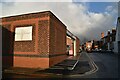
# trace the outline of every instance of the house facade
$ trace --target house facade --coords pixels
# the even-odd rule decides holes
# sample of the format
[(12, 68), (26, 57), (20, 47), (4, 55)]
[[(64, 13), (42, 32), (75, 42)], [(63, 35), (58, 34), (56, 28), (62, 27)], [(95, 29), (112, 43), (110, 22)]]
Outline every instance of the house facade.
[(101, 43), (101, 48), (104, 50), (113, 51), (114, 49), (114, 45), (116, 33), (116, 29), (114, 27), (110, 33), (110, 29), (107, 33), (107, 35), (101, 38), (101, 42), (100, 45)]
[(120, 53), (120, 17), (118, 17), (117, 22), (116, 31), (116, 35), (114, 45), (114, 53)]

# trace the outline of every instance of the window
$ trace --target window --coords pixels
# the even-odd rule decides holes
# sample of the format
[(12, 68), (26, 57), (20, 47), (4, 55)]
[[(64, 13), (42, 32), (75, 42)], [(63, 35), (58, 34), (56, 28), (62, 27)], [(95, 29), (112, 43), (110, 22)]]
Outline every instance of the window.
[(32, 39), (32, 26), (28, 26), (26, 27), (19, 27), (15, 28), (15, 41), (31, 41)]
[(112, 39), (112, 35), (110, 38), (111, 43), (113, 40)]

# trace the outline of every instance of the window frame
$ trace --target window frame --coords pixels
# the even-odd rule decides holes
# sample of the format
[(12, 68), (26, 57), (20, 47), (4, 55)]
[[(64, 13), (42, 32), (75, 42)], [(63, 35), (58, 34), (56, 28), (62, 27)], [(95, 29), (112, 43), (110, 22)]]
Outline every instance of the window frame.
[[(15, 30), (15, 41), (32, 41), (32, 39), (33, 35), (32, 37), (33, 31), (33, 26), (23, 26), (19, 27), (16, 27)], [(20, 35), (20, 38), (17, 39), (17, 36)], [(28, 36), (28, 38), (24, 37), (27, 36)], [(29, 29), (30, 29), (30, 30), (29, 31)]]

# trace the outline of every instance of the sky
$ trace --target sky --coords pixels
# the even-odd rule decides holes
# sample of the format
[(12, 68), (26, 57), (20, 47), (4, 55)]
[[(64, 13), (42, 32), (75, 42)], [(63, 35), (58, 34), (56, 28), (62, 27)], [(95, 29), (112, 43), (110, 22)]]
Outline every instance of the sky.
[(108, 30), (112, 30), (111, 29), (116, 27), (117, 20), (118, 14), (118, 3), (116, 2), (79, 2), (76, 0), (75, 0), (68, 2), (34, 2), (19, 2), (13, 1), (9, 2), (8, 0), (4, 0), (4, 2), (0, 3), (3, 6), (0, 6), (1, 12), (3, 13), (0, 13), (0, 17), (4, 17), (8, 16), (24, 14), (29, 13), (39, 12), (46, 11), (51, 11), (66, 25), (68, 30), (70, 31), (75, 35), (83, 42), (87, 40), (99, 40), (100, 38), (101, 32), (104, 32), (106, 34)]

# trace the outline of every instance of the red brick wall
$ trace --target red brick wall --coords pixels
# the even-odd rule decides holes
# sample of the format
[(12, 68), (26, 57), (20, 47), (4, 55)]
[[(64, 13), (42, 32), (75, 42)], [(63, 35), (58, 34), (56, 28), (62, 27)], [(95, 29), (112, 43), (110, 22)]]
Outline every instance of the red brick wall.
[(44, 55), (44, 54), (48, 55), (49, 53), (49, 21), (48, 20), (44, 20), (44, 22), (42, 19), (40, 22), (39, 20), (38, 27), (38, 53)]
[(12, 25), (2, 25), (2, 68), (3, 70), (9, 67), (12, 67), (13, 65), (13, 48), (14, 42), (13, 44), (14, 35), (13, 37), (14, 33), (10, 31), (10, 27), (8, 27)]
[[(14, 32), (16, 27), (22, 27), (33, 26), (32, 37), (32, 41), (14, 41), (14, 52), (17, 52), (15, 53), (20, 52), (35, 52), (35, 37), (36, 31), (35, 32), (36, 28), (35, 24), (37, 23), (33, 23), (32, 25), (33, 20), (29, 21), (21, 21), (17, 22), (17, 25), (16, 22), (13, 22), (16, 24), (12, 24), (14, 25), (13, 28), (14, 26), (13, 30), (14, 28)], [(30, 22), (28, 23), (26, 25), (26, 22)], [(21, 23), (22, 23), (22, 24), (21, 25)]]
[(67, 57), (67, 55), (63, 55), (59, 56), (51, 57), (49, 60), (49, 66), (52, 66), (66, 59)]
[(80, 42), (79, 38), (76, 37), (76, 53), (79, 53), (80, 46)]
[[(49, 12), (40, 12), (40, 13), (24, 14), (25, 15), (14, 16), (10, 17), (2, 18), (2, 25), (11, 25), (4, 28), (6, 28), (10, 31), (14, 33), (15, 33), (15, 29), (16, 27), (20, 27), (33, 26), (32, 41), (12, 41), (10, 42), (14, 42), (14, 53), (17, 54), (33, 54), (42, 53), (40, 54), (45, 53), (46, 55), (49, 51), (49, 36), (48, 21), (49, 17), (48, 16)], [(46, 45), (48, 46), (45, 46)]]
[(73, 52), (68, 54), (70, 55), (74, 55), (74, 47), (73, 40), (66, 36), (67, 37), (66, 42), (66, 44), (70, 46), (70, 50), (69, 51), (73, 50), (71, 51)]
[[(11, 37), (14, 37), (15, 34), (10, 37), (6, 40), (10, 40), (5, 43), (9, 44), (7, 43), (12, 42), (15, 44), (10, 44), (10, 46), (14, 46), (10, 48), (12, 49), (8, 49), (9, 51), (7, 53), (11, 50), (13, 50), (12, 55), (12, 56), (7, 55), (7, 56), (3, 59), (5, 64), (5, 61), (10, 60), (8, 61), (13, 60), (10, 62), (12, 66), (16, 67), (20, 67), (37, 68), (48, 68), (49, 66), (49, 59), (48, 55), (49, 49), (49, 32), (48, 21), (49, 17), (48, 16), (48, 11), (46, 14), (46, 12), (44, 13), (30, 14), (17, 16), (2, 18), (2, 26), (8, 30), (9, 31), (13, 33), (15, 33), (15, 29), (16, 27), (20, 27), (33, 26), (32, 37), (32, 41), (13, 41), (15, 40)], [(39, 57), (39, 53), (41, 55), (43, 55), (43, 57)], [(34, 55), (38, 55), (38, 57), (34, 57)], [(6, 37), (6, 34), (3, 35)], [(4, 42), (3, 46), (5, 44)], [(6, 65), (6, 64), (3, 65), (7, 66)], [(30, 55), (32, 54), (33, 56)], [(6, 48), (5, 46), (4, 48)], [(4, 54), (3, 52), (2, 54)]]
[(66, 26), (65, 26), (57, 19), (53, 16), (51, 14), (50, 19), (50, 54), (65, 54), (66, 50)]
[(9, 29), (11, 29), (10, 25), (11, 27), (11, 24), (2, 24), (2, 44), (5, 44), (3, 45), (2, 46), (2, 52), (11, 54), (12, 52), (13, 54), (13, 50), (14, 40), (13, 42), (14, 39), (14, 35), (13, 37), (14, 33)]
[(14, 57), (14, 65), (12, 66), (17, 67), (30, 68), (44, 68), (42, 69), (46, 68), (49, 68), (49, 58), (45, 58), (33, 57), (16, 57), (18, 56)]
[(67, 45), (72, 45), (73, 41), (73, 40), (67, 37), (66, 36), (67, 40), (66, 38)]
[[(49, 44), (49, 48), (50, 52), (49, 50), (50, 55), (53, 55), (53, 57), (50, 58), (50, 66), (52, 66), (54, 64), (59, 63), (59, 62), (64, 60), (64, 58), (65, 60), (67, 56), (66, 55), (66, 26), (61, 22), (52, 14), (50, 16), (50, 36), (49, 40), (50, 38)], [(55, 54), (57, 56), (54, 56)]]
[[(26, 21), (27, 22), (30, 24), (33, 24), (33, 30), (32, 37), (32, 41), (26, 41), (24, 42), (25, 41), (19, 42), (15, 42), (15, 53), (18, 54), (25, 54), (29, 55), (30, 54), (34, 54), (34, 55), (38, 54), (42, 56), (46, 56), (45, 57), (48, 55), (49, 49), (49, 40), (48, 36), (49, 37), (48, 22), (48, 17), (45, 18), (47, 19), (41, 20), (41, 18), (39, 19), (30, 20), (32, 22), (29, 22), (29, 20)], [(37, 68), (48, 68), (49, 66), (49, 58), (39, 57), (35, 58), (37, 57), (23, 57), (25, 56), (21, 57), (15, 56), (14, 59), (14, 67), (22, 67)], [(21, 47), (16, 47), (16, 46), (20, 46)], [(25, 23), (23, 22), (22, 22), (23, 24)], [(19, 50), (16, 50), (17, 49)]]

